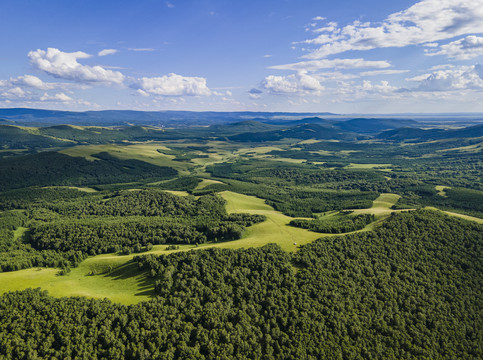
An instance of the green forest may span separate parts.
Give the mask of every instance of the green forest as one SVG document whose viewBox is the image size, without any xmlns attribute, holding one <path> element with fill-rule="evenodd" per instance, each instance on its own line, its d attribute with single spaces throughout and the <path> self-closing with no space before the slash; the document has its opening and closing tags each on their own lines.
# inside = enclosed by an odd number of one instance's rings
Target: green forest
<svg viewBox="0 0 483 360">
<path fill-rule="evenodd" d="M 38 289 L 9 293 L 0 298 L 0 353 L 5 359 L 38 358 L 66 358 L 159 359 L 267 358 L 346 359 L 478 358 L 482 356 L 482 297 L 476 290 L 481 288 L 483 226 L 426 211 L 419 211 L 394 215 L 375 231 L 352 235 L 325 238 L 303 247 L 297 253 L 289 254 L 274 245 L 244 250 L 213 249 L 178 253 L 166 256 L 139 256 L 134 259 L 140 271 L 156 279 L 155 289 L 158 296 L 154 300 L 130 306 L 117 305 L 109 301 L 80 298 L 53 298 Z"/>
<path fill-rule="evenodd" d="M 56 122 L 43 126 L 10 120 L 0 127 L 0 359 L 483 359 L 483 134 L 481 125 L 452 125 L 403 119 L 325 119 L 313 117 L 294 120 L 262 119 L 252 120 L 217 119 L 205 126 L 184 125 L 170 127 L 125 123 L 72 126 Z M 206 119 L 217 114 L 200 114 Z"/>
</svg>

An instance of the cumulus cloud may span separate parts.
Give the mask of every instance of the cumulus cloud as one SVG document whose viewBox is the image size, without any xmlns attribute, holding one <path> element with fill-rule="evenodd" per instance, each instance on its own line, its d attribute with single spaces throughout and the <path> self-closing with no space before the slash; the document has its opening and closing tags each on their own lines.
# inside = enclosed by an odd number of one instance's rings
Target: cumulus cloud
<svg viewBox="0 0 483 360">
<path fill-rule="evenodd" d="M 110 84 L 121 84 L 124 80 L 124 75 L 117 71 L 107 70 L 100 66 L 90 66 L 81 64 L 76 60 L 81 59 L 89 58 L 90 55 L 80 51 L 71 53 L 66 53 L 54 48 L 48 48 L 47 51 L 38 49 L 34 51 L 30 51 L 28 56 L 32 65 L 48 74 L 58 78 L 80 82 L 94 82 Z"/>
<path fill-rule="evenodd" d="M 398 47 L 404 47 L 410 45 L 420 45 L 468 34 L 483 33 L 483 0 L 422 0 L 405 10 L 391 14 L 380 23 L 375 23 L 355 21 L 351 24 L 343 27 L 331 26 L 316 30 L 321 33 L 317 37 L 303 42 L 319 47 L 303 56 L 310 59 L 318 59 L 351 50 L 368 50 L 377 48 Z"/>
<path fill-rule="evenodd" d="M 416 82 L 417 86 L 415 88 L 405 91 L 448 91 L 459 90 L 476 89 L 480 90 L 483 89 L 483 66 L 479 64 L 472 66 L 461 66 L 443 70 L 438 70 L 431 73 L 420 75 L 412 78 L 406 79 L 407 81 Z"/>
<path fill-rule="evenodd" d="M 309 71 L 316 71 L 320 69 L 335 68 L 343 69 L 364 68 L 386 68 L 391 66 L 390 62 L 384 61 L 369 61 L 359 58 L 355 59 L 330 59 L 332 60 L 325 59 L 319 60 L 305 61 L 289 64 L 281 65 L 277 65 L 269 67 L 271 69 L 285 70 L 302 71 L 300 70 Z"/>
<path fill-rule="evenodd" d="M 269 75 L 261 83 L 262 88 L 273 94 L 297 94 L 299 95 L 311 93 L 313 94 L 318 93 L 324 89 L 324 88 L 316 78 L 307 74 L 305 71 L 300 71 L 295 74 L 284 76 Z M 258 95 L 256 93 L 250 92 L 254 95 Z"/>
<path fill-rule="evenodd" d="M 1 93 L 1 96 L 4 98 L 10 99 L 23 98 L 26 96 L 26 92 L 22 89 L 19 87 L 15 87 Z"/>
<path fill-rule="evenodd" d="M 40 97 L 40 101 L 54 101 L 65 102 L 69 102 L 73 101 L 73 99 L 65 94 L 63 93 L 59 93 L 52 95 L 50 95 L 46 93 L 45 93 Z"/>
<path fill-rule="evenodd" d="M 481 37 L 472 35 L 440 46 L 439 50 L 435 50 L 431 51 L 426 50 L 426 55 L 431 56 L 442 55 L 459 60 L 466 60 L 474 58 L 483 55 L 483 37 Z"/>
<path fill-rule="evenodd" d="M 104 56 L 114 54 L 118 52 L 118 50 L 114 49 L 104 49 L 98 52 L 98 56 Z"/>
<path fill-rule="evenodd" d="M 59 86 L 63 86 L 64 84 L 51 83 L 47 83 L 35 76 L 26 74 L 28 75 L 19 76 L 15 78 L 11 78 L 8 80 L 0 80 L 0 87 L 13 87 L 17 86 L 34 88 L 42 90 L 46 90 L 53 89 Z"/>
<path fill-rule="evenodd" d="M 151 78 L 145 77 L 133 80 L 130 87 L 137 90 L 141 90 L 141 94 L 149 94 L 163 96 L 199 96 L 210 95 L 211 91 L 207 86 L 205 78 L 197 77 L 186 77 L 172 73 L 171 74 L 159 77 L 153 77 Z"/>
</svg>

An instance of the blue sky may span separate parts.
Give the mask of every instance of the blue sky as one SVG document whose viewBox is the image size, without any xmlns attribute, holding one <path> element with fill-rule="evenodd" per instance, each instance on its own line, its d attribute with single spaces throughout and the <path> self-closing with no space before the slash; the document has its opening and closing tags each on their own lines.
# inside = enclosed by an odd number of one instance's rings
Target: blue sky
<svg viewBox="0 0 483 360">
<path fill-rule="evenodd" d="M 339 113 L 456 112 L 483 112 L 483 27 L 483 0 L 362 1 L 358 0 L 321 1 L 309 0 L 177 0 L 163 1 L 147 0 L 129 1 L 1 0 L 0 6 L 0 107 L 26 107 L 77 110 L 104 109 L 254 111 L 329 111 Z"/>
</svg>

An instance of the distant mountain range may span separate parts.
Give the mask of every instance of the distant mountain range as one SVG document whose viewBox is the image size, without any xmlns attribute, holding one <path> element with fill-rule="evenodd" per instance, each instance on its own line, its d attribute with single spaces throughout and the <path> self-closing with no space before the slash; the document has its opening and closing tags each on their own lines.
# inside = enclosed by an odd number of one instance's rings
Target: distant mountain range
<svg viewBox="0 0 483 360">
<path fill-rule="evenodd" d="M 406 127 L 385 131 L 377 135 L 377 138 L 386 140 L 397 141 L 406 141 L 410 140 L 415 141 L 420 141 L 437 140 L 453 138 L 482 137 L 483 135 L 483 125 L 477 125 L 459 129 L 452 130 L 438 129 L 430 129 L 426 130 L 418 128 L 408 128 Z"/>
<path fill-rule="evenodd" d="M 256 119 L 261 120 L 288 119 L 309 117 L 312 116 L 334 116 L 337 114 L 327 113 L 299 113 L 277 112 L 202 112 L 180 111 L 149 111 L 115 110 L 95 111 L 77 112 L 20 108 L 10 108 L 8 109 L 0 109 L 0 119 L 14 121 L 17 125 L 38 126 L 45 126 L 61 124 L 68 124 L 88 126 L 112 126 L 135 125 L 145 125 L 169 127 L 196 126 L 205 126 L 217 124 L 224 124 Z"/>
</svg>

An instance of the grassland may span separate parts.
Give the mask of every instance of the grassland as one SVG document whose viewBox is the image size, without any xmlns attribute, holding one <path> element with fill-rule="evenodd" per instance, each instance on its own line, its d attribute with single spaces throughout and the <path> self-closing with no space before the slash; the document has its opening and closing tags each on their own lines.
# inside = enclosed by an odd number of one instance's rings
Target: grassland
<svg viewBox="0 0 483 360">
<path fill-rule="evenodd" d="M 147 162 L 154 165 L 171 167 L 179 171 L 180 175 L 189 175 L 189 170 L 194 165 L 185 162 L 173 161 L 176 156 L 164 154 L 157 151 L 159 149 L 168 149 L 164 145 L 157 143 L 141 143 L 143 144 L 125 145 L 98 145 L 76 146 L 60 151 L 62 153 L 71 156 L 82 157 L 92 161 L 98 160 L 92 155 L 102 152 L 107 152 L 111 155 L 123 160 L 133 159 Z"/>
<path fill-rule="evenodd" d="M 4 273 L 0 273 L 0 294 L 5 292 L 39 287 L 56 297 L 73 296 L 84 296 L 94 298 L 107 298 L 115 302 L 125 304 L 132 304 L 147 300 L 154 295 L 154 285 L 152 279 L 145 273 L 139 272 L 132 260 L 135 255 L 104 254 L 88 258 L 66 275 L 58 276 L 59 269 L 43 268 L 36 268 Z M 226 191 L 220 194 L 226 201 L 226 208 L 228 213 L 240 213 L 261 214 L 267 217 L 266 221 L 247 228 L 242 238 L 234 241 L 219 243 L 208 243 L 197 247 L 193 245 L 181 245 L 178 250 L 167 250 L 165 245 L 155 245 L 151 251 L 142 254 L 167 254 L 179 251 L 199 250 L 213 247 L 237 249 L 262 246 L 271 243 L 277 243 L 286 251 L 296 251 L 297 246 L 309 243 L 328 234 L 315 233 L 304 229 L 287 226 L 293 218 L 284 215 L 265 203 L 263 199 Z M 381 194 L 373 203 L 372 208 L 354 210 L 354 213 L 373 213 L 378 220 L 359 231 L 366 231 L 371 229 L 392 213 L 391 206 L 395 204 L 399 196 L 394 194 Z M 445 212 L 447 214 L 483 223 L 483 220 L 455 213 Z M 18 228 L 15 234 L 18 239 L 27 229 L 23 228 Z M 326 216 L 334 215 L 338 212 L 327 212 Z"/>
<path fill-rule="evenodd" d="M 425 209 L 433 210 L 442 212 L 448 215 L 453 216 L 467 220 L 476 222 L 480 224 L 483 224 L 483 219 L 467 215 L 453 212 L 440 210 L 434 207 L 425 207 Z"/>
<path fill-rule="evenodd" d="M 447 195 L 445 191 L 447 189 L 451 187 L 445 186 L 435 186 L 435 190 L 438 191 L 438 195 L 445 197 L 447 197 Z"/>
<path fill-rule="evenodd" d="M 126 304 L 131 304 L 147 300 L 153 295 L 154 283 L 145 273 L 140 273 L 132 261 L 133 255 L 104 254 L 88 258 L 66 275 L 58 276 L 59 269 L 41 268 L 29 269 L 12 272 L 0 273 L 0 294 L 5 292 L 39 287 L 56 297 L 71 296 L 84 296 L 94 298 L 107 298 L 115 302 Z M 165 245 L 157 245 L 150 251 L 142 254 L 163 254 L 214 247 L 229 248 L 235 249 L 239 248 L 258 247 L 270 243 L 277 243 L 287 251 L 294 251 L 297 245 L 305 244 L 323 236 L 303 229 L 294 228 L 287 225 L 292 218 L 285 216 L 264 203 L 262 199 L 230 192 L 222 192 L 222 196 L 227 202 L 227 212 L 232 213 L 240 212 L 255 214 L 262 214 L 267 217 L 267 221 L 248 228 L 242 239 L 223 243 L 206 244 L 196 247 L 192 245 L 179 246 L 179 250 L 167 251 Z M 27 229 L 19 227 L 18 237 Z"/>
</svg>

